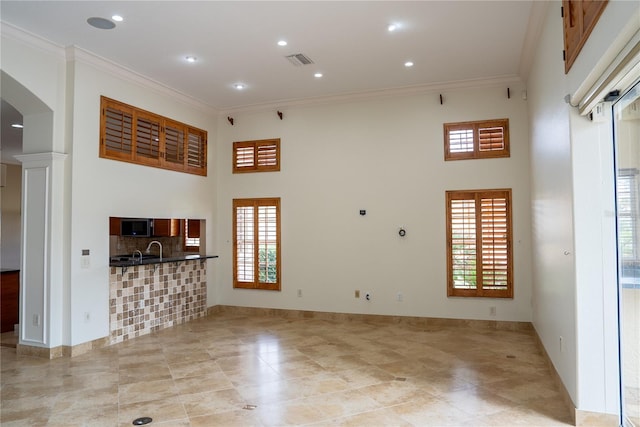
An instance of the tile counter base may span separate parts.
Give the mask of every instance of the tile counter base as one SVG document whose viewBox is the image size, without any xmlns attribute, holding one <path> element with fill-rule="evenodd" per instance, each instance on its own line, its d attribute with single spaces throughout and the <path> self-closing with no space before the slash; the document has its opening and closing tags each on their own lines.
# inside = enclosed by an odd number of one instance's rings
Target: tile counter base
<svg viewBox="0 0 640 427">
<path fill-rule="evenodd" d="M 117 343 L 206 316 L 206 260 L 195 260 L 177 263 L 131 266 L 122 275 L 122 268 L 110 267 L 110 319 L 110 344 Z"/>
</svg>

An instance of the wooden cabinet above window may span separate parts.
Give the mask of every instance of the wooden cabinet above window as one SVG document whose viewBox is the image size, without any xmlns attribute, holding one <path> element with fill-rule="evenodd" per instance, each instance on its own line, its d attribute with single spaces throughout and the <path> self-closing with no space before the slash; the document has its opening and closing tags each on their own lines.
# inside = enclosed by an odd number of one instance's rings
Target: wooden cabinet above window
<svg viewBox="0 0 640 427">
<path fill-rule="evenodd" d="M 105 97 L 101 97 L 101 116 L 100 157 L 205 176 L 207 175 L 207 132 L 202 130 L 134 107 Z"/>
</svg>

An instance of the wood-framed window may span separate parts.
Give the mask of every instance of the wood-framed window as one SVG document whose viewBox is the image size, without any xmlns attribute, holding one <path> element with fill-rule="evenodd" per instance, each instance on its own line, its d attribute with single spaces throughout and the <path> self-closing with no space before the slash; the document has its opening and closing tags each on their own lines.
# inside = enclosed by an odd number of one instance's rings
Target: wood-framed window
<svg viewBox="0 0 640 427">
<path fill-rule="evenodd" d="M 262 172 L 271 172 L 280 170 L 280 139 L 265 139 L 267 140 L 244 141 L 233 142 L 233 173 Z"/>
<path fill-rule="evenodd" d="M 446 191 L 447 269 L 448 281 L 447 296 L 507 298 L 513 298 L 512 222 L 511 207 L 511 189 L 497 189 L 493 190 Z"/>
<path fill-rule="evenodd" d="M 455 160 L 476 159 L 510 157 L 509 132 L 509 123 L 508 119 L 495 119 L 489 120 L 449 123 L 444 123 L 444 156 L 445 160 Z"/>
<path fill-rule="evenodd" d="M 565 75 L 569 71 L 572 66 L 607 4 L 609 0 L 562 0 L 562 7 L 564 43 Z"/>
<path fill-rule="evenodd" d="M 233 284 L 234 288 L 241 288 L 271 290 L 281 290 L 281 268 L 280 221 L 280 198 L 258 198 L 254 199 L 233 199 L 233 257 L 234 275 Z"/>
<path fill-rule="evenodd" d="M 207 132 L 202 130 L 102 96 L 101 101 L 100 157 L 205 176 L 207 175 Z"/>
<path fill-rule="evenodd" d="M 184 244 L 183 246 L 185 252 L 200 252 L 200 224 L 201 224 L 199 219 L 184 219 L 183 222 Z"/>
</svg>

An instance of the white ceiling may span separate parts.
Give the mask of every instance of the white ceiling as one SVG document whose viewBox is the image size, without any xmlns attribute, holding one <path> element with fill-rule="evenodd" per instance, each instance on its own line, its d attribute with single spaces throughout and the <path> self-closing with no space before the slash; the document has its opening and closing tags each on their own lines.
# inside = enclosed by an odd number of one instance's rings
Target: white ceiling
<svg viewBox="0 0 640 427">
<path fill-rule="evenodd" d="M 2 21 L 47 39 L 61 46 L 77 46 L 166 85 L 221 111 L 320 97 L 362 93 L 372 91 L 438 84 L 462 80 L 485 79 L 518 75 L 533 0 L 503 1 L 151 1 L 13 1 L 1 0 L 0 15 Z M 111 18 L 116 13 L 125 18 L 112 30 L 100 30 L 86 24 L 89 17 Z M 284 56 L 302 52 L 316 63 L 296 68 Z M 391 22 L 399 25 L 398 31 L 390 32 L 386 29 Z M 196 63 L 187 63 L 184 58 L 189 55 L 197 57 Z M 247 87 L 240 91 L 232 87 L 241 81 Z M 277 45 L 278 40 L 286 40 L 289 45 L 282 47 Z M 410 60 L 416 64 L 409 69 L 403 65 Z M 314 78 L 316 72 L 324 73 L 322 78 Z"/>
</svg>

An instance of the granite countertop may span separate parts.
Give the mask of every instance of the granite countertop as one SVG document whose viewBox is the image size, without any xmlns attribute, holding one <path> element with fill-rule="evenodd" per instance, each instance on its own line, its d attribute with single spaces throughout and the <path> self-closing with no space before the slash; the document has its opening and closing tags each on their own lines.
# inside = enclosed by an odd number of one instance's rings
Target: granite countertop
<svg viewBox="0 0 640 427">
<path fill-rule="evenodd" d="M 19 272 L 20 270 L 21 269 L 13 268 L 0 268 L 0 273 L 6 273 L 15 272 Z"/>
<path fill-rule="evenodd" d="M 163 257 L 161 261 L 159 257 L 144 257 L 141 262 L 138 257 L 134 258 L 129 255 L 118 256 L 110 258 L 109 265 L 111 267 L 127 267 L 131 266 L 155 264 L 177 262 L 218 258 L 218 255 L 211 255 L 189 254 L 187 255 Z"/>
</svg>

